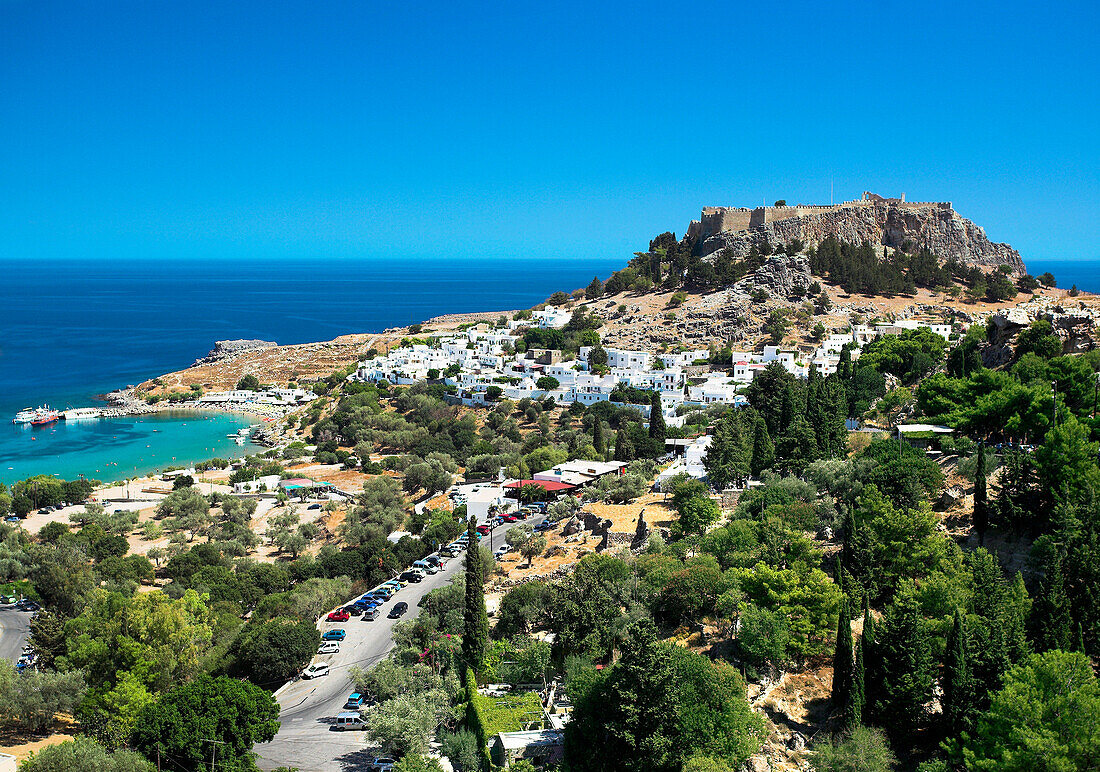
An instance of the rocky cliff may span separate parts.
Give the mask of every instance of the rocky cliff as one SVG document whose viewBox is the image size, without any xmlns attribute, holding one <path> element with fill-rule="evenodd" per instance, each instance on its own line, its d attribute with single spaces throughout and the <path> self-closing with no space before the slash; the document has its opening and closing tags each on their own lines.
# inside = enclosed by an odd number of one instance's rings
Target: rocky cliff
<svg viewBox="0 0 1100 772">
<path fill-rule="evenodd" d="M 196 360 L 190 367 L 198 367 L 213 364 L 231 359 L 240 354 L 250 351 L 277 347 L 277 342 L 254 339 L 238 339 L 236 340 L 224 340 L 215 342 L 215 347 L 205 356 Z"/>
<path fill-rule="evenodd" d="M 752 245 L 786 243 L 796 238 L 810 244 L 817 244 L 830 235 L 842 241 L 857 243 L 865 242 L 897 248 L 908 241 L 917 247 L 924 247 L 942 259 L 954 257 L 966 263 L 990 267 L 1008 264 L 1017 275 L 1027 271 L 1018 252 L 1007 244 L 991 242 L 981 227 L 961 216 L 948 205 L 917 208 L 889 203 L 876 205 L 840 206 L 813 213 L 765 223 L 743 230 L 710 234 L 703 230 L 702 254 L 706 256 L 728 247 L 740 256 L 746 255 Z"/>
</svg>

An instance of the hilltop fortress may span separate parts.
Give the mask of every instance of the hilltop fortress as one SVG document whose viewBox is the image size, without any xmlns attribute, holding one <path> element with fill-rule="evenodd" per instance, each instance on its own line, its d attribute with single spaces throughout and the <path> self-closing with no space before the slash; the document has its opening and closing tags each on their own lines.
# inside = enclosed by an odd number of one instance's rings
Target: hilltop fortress
<svg viewBox="0 0 1100 772">
<path fill-rule="evenodd" d="M 963 262 L 992 267 L 1007 264 L 1019 275 L 1026 271 L 1019 253 L 1007 244 L 991 242 L 982 228 L 955 212 L 950 202 L 907 202 L 904 195 L 899 198 L 887 198 L 865 191 L 860 199 L 833 205 L 762 206 L 754 208 L 736 207 L 704 207 L 700 219 L 691 223 L 687 235 L 701 244 L 701 254 L 706 256 L 725 248 L 733 249 L 740 256 L 747 254 L 752 245 L 786 243 L 796 238 L 814 245 L 831 235 L 840 240 L 855 243 L 867 242 L 896 248 L 908 241 L 916 247 L 924 247 L 943 259 L 954 257 Z"/>
</svg>

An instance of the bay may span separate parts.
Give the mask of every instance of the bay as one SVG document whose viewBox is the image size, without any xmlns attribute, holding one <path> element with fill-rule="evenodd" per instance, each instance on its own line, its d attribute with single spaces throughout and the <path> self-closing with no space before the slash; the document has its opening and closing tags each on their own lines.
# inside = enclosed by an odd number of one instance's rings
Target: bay
<svg viewBox="0 0 1100 772">
<path fill-rule="evenodd" d="M 95 396 L 189 365 L 221 339 L 258 338 L 287 344 L 326 340 L 347 333 L 370 333 L 448 313 L 529 308 L 556 291 L 584 287 L 596 273 L 604 278 L 625 265 L 625 258 L 562 259 L 398 258 L 329 259 L 319 258 L 273 260 L 73 260 L 42 262 L 0 259 L 0 482 L 8 483 L 38 473 L 116 480 L 167 465 L 205 459 L 233 427 L 255 421 L 219 415 L 206 422 L 188 421 L 187 416 L 137 417 L 54 425 L 45 432 L 9 424 L 16 410 L 45 403 L 59 409 L 97 404 Z"/>
</svg>

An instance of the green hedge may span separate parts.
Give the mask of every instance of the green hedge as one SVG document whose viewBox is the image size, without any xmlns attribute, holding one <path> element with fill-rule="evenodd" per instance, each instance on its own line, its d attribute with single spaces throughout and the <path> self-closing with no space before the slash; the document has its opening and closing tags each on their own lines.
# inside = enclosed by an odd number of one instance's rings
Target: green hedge
<svg viewBox="0 0 1100 772">
<path fill-rule="evenodd" d="M 488 772 L 491 765 L 488 748 L 488 741 L 493 736 L 488 733 L 488 725 L 482 712 L 478 694 L 476 677 L 472 669 L 468 665 L 464 672 L 464 676 L 466 695 L 466 711 L 465 718 L 468 729 L 475 734 L 479 745 L 483 772 Z"/>
</svg>

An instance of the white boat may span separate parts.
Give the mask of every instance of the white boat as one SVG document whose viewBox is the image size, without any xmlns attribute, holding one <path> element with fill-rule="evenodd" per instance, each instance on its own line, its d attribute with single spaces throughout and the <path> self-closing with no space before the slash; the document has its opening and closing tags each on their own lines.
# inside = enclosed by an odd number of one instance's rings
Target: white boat
<svg viewBox="0 0 1100 772">
<path fill-rule="evenodd" d="M 63 413 L 64 420 L 68 421 L 87 420 L 101 418 L 101 411 L 97 408 L 86 408 L 67 409 Z"/>
<path fill-rule="evenodd" d="M 36 410 L 33 408 L 25 408 L 16 414 L 13 420 L 13 423 L 30 423 L 36 417 Z"/>
</svg>

